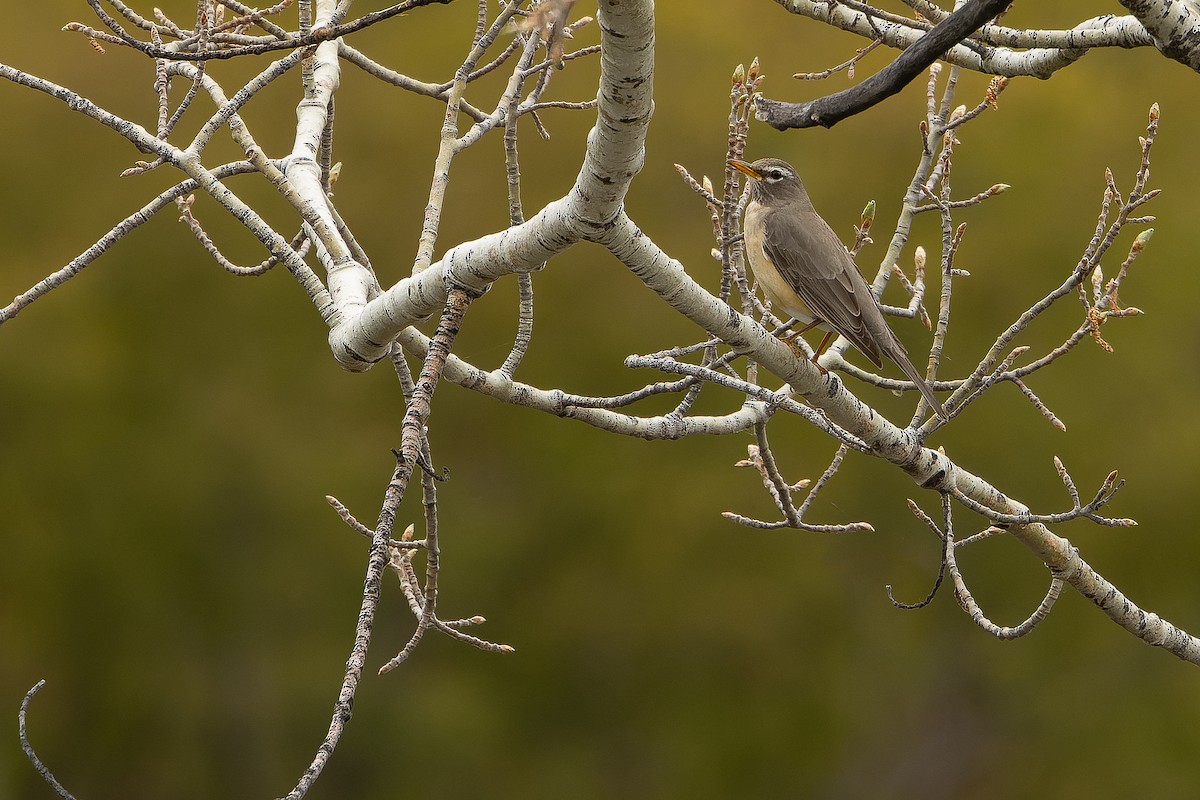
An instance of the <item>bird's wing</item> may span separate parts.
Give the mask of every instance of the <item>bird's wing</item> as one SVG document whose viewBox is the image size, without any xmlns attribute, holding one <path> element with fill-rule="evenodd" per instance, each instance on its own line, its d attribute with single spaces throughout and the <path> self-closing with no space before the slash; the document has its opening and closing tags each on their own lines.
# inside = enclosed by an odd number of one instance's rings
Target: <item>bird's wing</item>
<svg viewBox="0 0 1200 800">
<path fill-rule="evenodd" d="M 881 350 L 888 351 L 894 337 L 883 318 L 869 287 L 842 243 L 821 217 L 814 212 L 804 212 L 788 220 L 778 213 L 767 215 L 762 248 L 783 277 L 812 310 L 815 316 L 845 337 L 877 366 L 882 366 Z"/>
</svg>

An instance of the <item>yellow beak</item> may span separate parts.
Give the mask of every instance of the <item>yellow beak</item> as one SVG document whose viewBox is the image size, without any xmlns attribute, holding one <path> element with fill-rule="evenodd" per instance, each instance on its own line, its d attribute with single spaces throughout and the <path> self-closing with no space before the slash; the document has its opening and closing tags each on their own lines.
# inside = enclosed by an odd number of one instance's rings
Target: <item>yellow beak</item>
<svg viewBox="0 0 1200 800">
<path fill-rule="evenodd" d="M 752 167 L 750 163 L 737 159 L 731 159 L 726 163 L 739 171 L 756 180 L 763 177 L 759 172 Z"/>
</svg>

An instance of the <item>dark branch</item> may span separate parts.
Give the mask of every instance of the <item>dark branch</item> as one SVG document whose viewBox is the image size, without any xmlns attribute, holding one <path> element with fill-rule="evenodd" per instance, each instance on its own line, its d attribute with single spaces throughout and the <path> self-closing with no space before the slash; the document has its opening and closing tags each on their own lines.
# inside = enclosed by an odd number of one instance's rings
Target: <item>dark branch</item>
<svg viewBox="0 0 1200 800">
<path fill-rule="evenodd" d="M 868 109 L 901 90 L 948 50 L 1007 8 L 1011 0 L 971 0 L 926 33 L 885 68 L 856 86 L 840 92 L 803 103 L 788 103 L 759 97 L 756 102 L 756 116 L 777 129 L 802 128 L 819 125 L 829 128 L 841 120 Z"/>
</svg>

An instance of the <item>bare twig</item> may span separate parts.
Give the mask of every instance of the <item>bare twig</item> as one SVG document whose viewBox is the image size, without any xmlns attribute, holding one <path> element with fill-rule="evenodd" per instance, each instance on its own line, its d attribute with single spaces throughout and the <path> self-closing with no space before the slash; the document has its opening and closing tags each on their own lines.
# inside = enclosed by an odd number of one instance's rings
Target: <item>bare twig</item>
<svg viewBox="0 0 1200 800">
<path fill-rule="evenodd" d="M 73 796 L 62 785 L 55 777 L 52 772 L 37 755 L 27 735 L 27 718 L 29 705 L 33 697 L 47 682 L 43 679 L 37 682 L 25 695 L 21 704 L 18 718 L 19 728 L 19 737 L 23 751 L 38 773 L 57 795 L 64 800 L 74 800 Z"/>
</svg>

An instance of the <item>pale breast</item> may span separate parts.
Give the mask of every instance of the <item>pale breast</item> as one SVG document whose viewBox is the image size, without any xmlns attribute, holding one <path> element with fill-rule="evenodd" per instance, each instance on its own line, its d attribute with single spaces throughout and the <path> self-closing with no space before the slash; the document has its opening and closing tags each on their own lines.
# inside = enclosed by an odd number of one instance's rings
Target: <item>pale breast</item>
<svg viewBox="0 0 1200 800">
<path fill-rule="evenodd" d="M 763 245 L 763 234 L 765 229 L 762 218 L 765 212 L 765 207 L 756 202 L 750 202 L 745 210 L 745 249 L 748 261 L 754 277 L 772 304 L 772 308 L 776 316 L 796 317 L 803 326 L 811 323 L 814 317 L 808 306 L 775 268 L 767 257 Z"/>
</svg>

